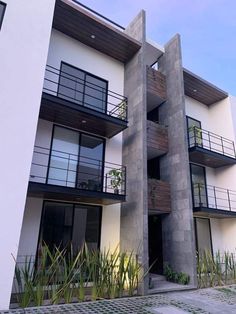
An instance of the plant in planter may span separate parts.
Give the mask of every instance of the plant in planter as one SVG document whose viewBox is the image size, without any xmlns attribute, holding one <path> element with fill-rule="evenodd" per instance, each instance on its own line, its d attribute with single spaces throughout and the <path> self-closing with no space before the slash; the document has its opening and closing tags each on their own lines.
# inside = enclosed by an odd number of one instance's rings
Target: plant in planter
<svg viewBox="0 0 236 314">
<path fill-rule="evenodd" d="M 121 169 L 111 169 L 108 173 L 110 177 L 110 183 L 113 189 L 115 194 L 119 194 L 119 187 L 121 186 L 123 179 L 123 174 Z"/>
<path fill-rule="evenodd" d="M 122 119 L 123 120 L 127 119 L 126 118 L 126 112 L 127 104 L 126 100 L 124 100 L 119 104 L 118 111 L 118 118 Z"/>
<path fill-rule="evenodd" d="M 203 142 L 202 144 L 202 129 L 194 125 L 193 125 L 188 129 L 189 131 L 189 135 L 191 131 L 192 134 L 193 132 L 193 136 L 195 144 L 199 146 L 202 146 Z"/>
</svg>

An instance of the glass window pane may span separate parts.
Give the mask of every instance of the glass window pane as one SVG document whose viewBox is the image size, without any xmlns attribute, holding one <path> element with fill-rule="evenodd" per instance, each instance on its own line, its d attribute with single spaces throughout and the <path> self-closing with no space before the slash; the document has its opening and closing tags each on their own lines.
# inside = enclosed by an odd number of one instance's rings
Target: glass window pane
<svg viewBox="0 0 236 314">
<path fill-rule="evenodd" d="M 59 247 L 64 248 L 70 245 L 71 239 L 72 228 L 73 220 L 73 204 L 68 204 L 52 202 L 46 202 L 44 206 L 44 213 L 42 226 L 41 237 L 41 242 L 47 244 L 51 250 L 55 247 Z"/>
<path fill-rule="evenodd" d="M 58 94 L 61 98 L 65 98 L 74 102 L 79 102 L 77 103 L 82 104 L 83 98 L 85 73 L 82 71 L 64 63 L 62 63 L 61 66 L 60 78 L 59 83 L 58 90 Z"/>
<path fill-rule="evenodd" d="M 197 207 L 206 207 L 208 206 L 207 193 L 205 179 L 205 174 L 204 167 L 192 164 L 190 165 L 191 169 L 191 177 L 193 192 L 194 202 L 194 206 Z"/>
<path fill-rule="evenodd" d="M 72 240 L 73 246 L 79 249 L 85 241 L 89 249 L 97 249 L 99 245 L 100 227 L 100 207 L 96 206 L 76 205 L 75 208 L 75 214 L 73 232 L 73 236 Z"/>
<path fill-rule="evenodd" d="M 198 252 L 202 252 L 205 250 L 212 251 L 211 238 L 210 226 L 210 222 L 209 219 L 197 218 L 195 218 L 196 222 L 196 232 L 197 244 Z"/>
<path fill-rule="evenodd" d="M 89 247 L 94 249 L 98 247 L 99 235 L 99 226 L 100 212 L 98 207 L 90 207 L 87 213 L 87 225 L 85 238 L 86 242 L 89 246 Z"/>
<path fill-rule="evenodd" d="M 77 168 L 78 162 L 79 140 L 79 133 L 75 131 L 61 127 L 55 126 L 54 131 L 52 147 L 50 162 L 49 166 L 48 183 L 53 184 L 72 187 L 75 187 Z"/>
<path fill-rule="evenodd" d="M 107 90 L 107 82 L 104 81 L 94 77 L 87 74 L 86 77 L 85 95 L 84 102 L 85 106 L 98 111 L 105 112 L 106 108 Z"/>
<path fill-rule="evenodd" d="M 42 224 L 40 238 L 40 244 L 46 243 L 52 251 L 55 247 L 68 248 L 72 244 L 74 252 L 80 249 L 85 241 L 90 249 L 97 249 L 99 245 L 100 235 L 100 214 L 101 209 L 99 206 L 83 205 L 76 205 L 68 203 L 45 202 L 44 207 L 44 214 L 42 220 Z"/>
<path fill-rule="evenodd" d="M 79 188 L 92 190 L 101 191 L 102 187 L 102 181 L 103 159 L 103 149 L 104 143 L 103 139 L 101 139 L 83 134 L 81 135 L 79 163 L 78 172 L 78 181 L 77 183 Z"/>
<path fill-rule="evenodd" d="M 202 144 L 202 132 L 200 131 L 201 129 L 201 122 L 197 120 L 193 119 L 189 117 L 187 117 L 188 127 L 189 145 L 191 147 L 196 145 L 201 146 Z"/>
</svg>

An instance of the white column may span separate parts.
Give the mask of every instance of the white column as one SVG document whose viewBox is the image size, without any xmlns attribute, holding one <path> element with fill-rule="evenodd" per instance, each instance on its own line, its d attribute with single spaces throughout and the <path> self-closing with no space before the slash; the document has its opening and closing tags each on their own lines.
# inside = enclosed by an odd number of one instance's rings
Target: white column
<svg viewBox="0 0 236 314">
<path fill-rule="evenodd" d="M 23 1 L 9 0 L 3 0 L 7 5 L 0 35 L 0 143 L 1 155 L 0 172 L 1 176 L 0 187 L 1 210 L 0 233 L 0 309 L 8 309 L 11 292 L 15 265 L 12 255 L 16 256 L 18 248 L 25 204 L 30 168 L 37 124 L 45 68 L 50 37 L 55 0 L 27 0 Z"/>
</svg>

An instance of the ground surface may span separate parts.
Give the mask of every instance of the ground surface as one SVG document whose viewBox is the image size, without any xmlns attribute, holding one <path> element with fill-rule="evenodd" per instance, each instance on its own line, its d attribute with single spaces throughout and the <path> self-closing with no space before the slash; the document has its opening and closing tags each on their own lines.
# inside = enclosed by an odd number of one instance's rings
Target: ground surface
<svg viewBox="0 0 236 314">
<path fill-rule="evenodd" d="M 0 311 L 0 314 L 6 313 L 23 314 L 23 313 L 32 314 L 50 314 L 54 313 L 83 314 L 170 314 L 199 313 L 214 313 L 219 314 L 236 313 L 236 285 L 231 286 L 190 291 L 174 292 L 143 297 L 127 298 L 112 300 L 106 300 L 94 302 L 81 303 L 43 307 L 31 308 L 7 311 Z"/>
</svg>

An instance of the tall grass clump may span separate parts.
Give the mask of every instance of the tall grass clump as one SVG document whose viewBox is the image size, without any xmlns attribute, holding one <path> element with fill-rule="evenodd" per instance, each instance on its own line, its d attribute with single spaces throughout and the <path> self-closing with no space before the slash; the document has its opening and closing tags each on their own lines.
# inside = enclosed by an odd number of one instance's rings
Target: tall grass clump
<svg viewBox="0 0 236 314">
<path fill-rule="evenodd" d="M 198 287 L 201 288 L 210 287 L 231 284 L 236 282 L 236 258 L 234 253 L 230 253 L 226 251 L 223 254 L 219 251 L 214 254 L 208 250 L 206 250 L 200 253 L 197 253 L 197 265 Z"/>
<path fill-rule="evenodd" d="M 25 258 L 24 262 L 20 265 L 16 264 L 15 273 L 14 289 L 16 293 L 17 301 L 20 307 L 35 306 L 39 306 L 45 304 L 45 299 L 48 304 L 69 303 L 75 301 L 82 302 L 86 300 L 93 300 L 137 295 L 139 283 L 144 276 L 142 267 L 138 262 L 134 252 L 119 252 L 118 246 L 114 251 L 108 250 L 90 250 L 86 244 L 79 250 L 75 252 L 72 247 L 68 249 L 61 249 L 56 247 L 51 251 L 46 244 L 42 246 L 36 264 L 33 258 Z"/>
</svg>

